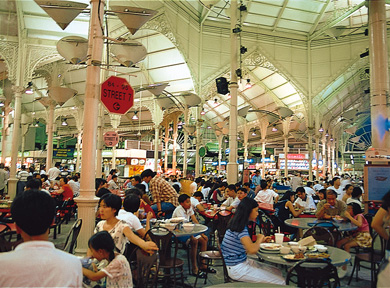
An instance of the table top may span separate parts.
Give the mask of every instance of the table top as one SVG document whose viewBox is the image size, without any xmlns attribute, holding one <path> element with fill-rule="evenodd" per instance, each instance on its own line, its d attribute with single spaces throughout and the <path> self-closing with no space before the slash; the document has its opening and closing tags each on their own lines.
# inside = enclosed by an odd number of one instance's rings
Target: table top
<svg viewBox="0 0 390 288">
<path fill-rule="evenodd" d="M 232 282 L 230 283 L 225 283 L 216 285 L 208 286 L 210 288 L 225 288 L 223 287 L 230 288 L 237 288 L 256 287 L 294 287 L 292 286 L 280 285 L 276 284 L 266 283 L 256 283 L 238 282 Z"/>
<path fill-rule="evenodd" d="M 222 216 L 226 216 L 231 214 L 231 212 L 226 210 L 222 210 L 216 209 L 218 210 L 207 210 L 203 212 L 201 212 L 199 213 L 207 217 L 208 218 L 214 218 L 215 215 L 219 212 Z"/>
<path fill-rule="evenodd" d="M 291 218 L 293 219 L 289 219 L 285 220 L 285 224 L 291 227 L 304 229 L 308 229 L 312 227 L 308 224 L 311 223 L 327 222 L 331 222 L 336 226 L 338 226 L 338 230 L 341 231 L 352 231 L 357 229 L 358 227 L 355 225 L 349 222 L 345 222 L 337 223 L 332 221 L 326 220 L 319 220 L 311 218 Z"/>
<path fill-rule="evenodd" d="M 174 233 L 176 237 L 185 236 L 190 236 L 200 234 L 205 232 L 209 229 L 208 228 L 206 225 L 200 224 L 194 224 L 194 225 L 193 229 L 186 230 L 183 228 L 177 229 L 177 228 L 172 231 L 170 231 Z M 155 233 L 156 234 L 159 232 Z M 153 228 L 155 228 L 154 226 Z"/>
<path fill-rule="evenodd" d="M 351 256 L 350 253 L 346 252 L 347 251 L 335 247 L 329 246 L 325 246 L 328 248 L 327 253 L 330 254 L 331 263 L 336 267 L 341 266 L 347 263 L 351 260 Z M 280 253 L 265 253 L 262 251 L 260 251 L 256 254 L 265 260 L 265 261 L 276 264 L 280 264 L 289 266 L 293 266 L 298 261 L 288 261 L 282 258 Z"/>
</svg>

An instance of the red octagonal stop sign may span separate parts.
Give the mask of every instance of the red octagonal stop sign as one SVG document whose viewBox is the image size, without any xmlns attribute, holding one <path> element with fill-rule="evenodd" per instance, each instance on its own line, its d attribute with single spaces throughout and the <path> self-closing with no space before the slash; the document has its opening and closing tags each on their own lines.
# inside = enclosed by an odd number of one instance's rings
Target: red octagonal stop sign
<svg viewBox="0 0 390 288">
<path fill-rule="evenodd" d="M 131 86 L 126 79 L 114 76 L 110 76 L 106 81 L 101 84 L 101 101 L 105 106 L 109 112 L 123 115 L 133 106 L 134 102 L 134 90 Z"/>
</svg>

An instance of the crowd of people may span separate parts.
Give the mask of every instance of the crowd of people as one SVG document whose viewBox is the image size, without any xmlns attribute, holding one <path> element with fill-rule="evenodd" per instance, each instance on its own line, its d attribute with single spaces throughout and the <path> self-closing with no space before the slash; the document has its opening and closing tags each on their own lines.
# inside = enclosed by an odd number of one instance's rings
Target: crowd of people
<svg viewBox="0 0 390 288">
<path fill-rule="evenodd" d="M 260 202 L 274 206 L 274 212 L 270 216 L 275 227 L 288 234 L 293 240 L 297 230 L 284 224 L 286 219 L 297 217 L 306 212 L 314 213 L 318 219 L 329 219 L 340 217 L 356 225 L 358 229 L 338 242 L 337 246 L 349 252 L 352 247 L 370 247 L 372 239 L 369 230 L 369 224 L 363 213 L 362 196 L 363 192 L 361 187 L 352 181 L 348 175 L 336 176 L 329 181 L 323 180 L 305 183 L 299 174 L 278 180 L 270 177 L 262 178 L 258 170 L 246 183 L 229 183 L 222 177 L 199 178 L 187 177 L 188 185 L 171 175 L 166 177 L 157 175 L 150 168 L 122 183 L 117 182 L 117 172 L 114 168 L 106 178 L 96 178 L 96 196 L 100 198 L 97 209 L 95 233 L 88 242 L 88 256 L 100 261 L 105 260 L 107 264 L 98 270 L 81 269 L 79 260 L 76 265 L 73 256 L 58 251 L 48 244 L 49 218 L 53 219 L 53 207 L 55 200 L 49 192 L 57 185 L 55 192 L 64 199 L 72 199 L 78 195 L 77 186 L 80 174 L 71 176 L 65 166 L 62 170 L 57 165 L 44 173 L 27 174 L 25 189 L 30 193 L 19 193 L 12 205 L 11 212 L 24 242 L 13 252 L 6 253 L 0 257 L 0 266 L 5 267 L 4 261 L 18 261 L 12 259 L 18 255 L 34 255 L 34 249 L 42 247 L 52 258 L 49 262 L 62 257 L 66 263 L 73 266 L 69 273 L 73 273 L 71 281 L 66 273 L 62 285 L 71 287 L 80 286 L 83 276 L 95 282 L 105 278 L 107 287 L 121 286 L 132 287 L 133 283 L 129 264 L 123 254 L 129 242 L 149 253 L 154 253 L 158 248 L 155 243 L 144 237 L 151 226 L 150 219 L 157 218 L 183 217 L 188 221 L 198 223 L 205 210 L 204 203 L 216 205 L 234 213 L 221 244 L 222 252 L 230 278 L 241 281 L 285 284 L 279 269 L 250 260 L 246 255 L 258 252 L 261 243 L 270 241 L 270 235 L 258 235 L 254 238 L 250 236 L 247 228 L 250 221 L 257 222 Z M 207 249 L 209 236 L 209 232 L 177 239 L 184 243 L 190 243 L 192 272 L 202 278 L 205 277 L 204 272 L 215 273 L 216 271 L 196 261 L 198 248 L 201 252 Z M 386 199 L 371 227 L 388 240 L 388 234 L 382 227 L 390 221 L 390 199 Z M 0 277 L 0 286 L 12 286 L 16 283 L 23 286 L 24 280 L 5 280 L 13 277 L 1 277 L 8 270 L 3 268 Z M 291 187 L 281 195 L 277 192 L 281 184 Z M 33 220 L 38 217 L 48 220 L 37 225 Z M 115 191 L 124 188 L 125 196 L 121 198 Z M 29 217 L 19 216 L 21 210 L 29 211 Z M 32 195 L 42 203 L 48 203 L 43 206 L 30 199 Z M 42 286 L 52 283 L 53 279 L 47 278 Z M 140 224 L 145 218 L 145 225 Z"/>
</svg>

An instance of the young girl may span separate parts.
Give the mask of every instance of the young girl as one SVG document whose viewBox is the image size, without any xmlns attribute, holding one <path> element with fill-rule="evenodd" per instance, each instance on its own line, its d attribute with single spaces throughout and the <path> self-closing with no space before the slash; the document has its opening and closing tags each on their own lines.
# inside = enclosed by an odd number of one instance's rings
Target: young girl
<svg viewBox="0 0 390 288">
<path fill-rule="evenodd" d="M 92 235 L 88 242 L 88 245 L 93 257 L 99 261 L 106 260 L 110 263 L 106 267 L 99 271 L 94 264 L 94 271 L 84 268 L 83 269 L 83 275 L 93 281 L 97 281 L 102 278 L 106 277 L 106 288 L 115 287 L 133 287 L 132 276 L 129 264 L 125 256 L 114 252 L 115 247 L 115 243 L 110 234 L 106 231 L 102 231 Z"/>
<path fill-rule="evenodd" d="M 337 242 L 337 247 L 340 248 L 343 246 L 344 250 L 349 253 L 351 248 L 358 246 L 364 248 L 371 247 L 372 243 L 372 238 L 370 234 L 369 228 L 369 224 L 363 215 L 360 205 L 356 203 L 351 203 L 347 205 L 347 210 L 344 215 L 348 219 L 359 228 L 354 232 L 352 236 L 342 239 Z M 342 268 L 342 270 L 346 271 L 347 267 L 345 264 Z"/>
<path fill-rule="evenodd" d="M 118 213 L 122 206 L 122 201 L 120 197 L 114 194 L 109 193 L 102 196 L 99 201 L 99 206 L 100 218 L 104 219 L 98 223 L 95 229 L 95 233 L 102 231 L 108 231 L 114 240 L 115 245 L 120 252 L 123 253 L 125 249 L 125 245 L 128 240 L 141 248 L 146 251 L 151 251 L 158 250 L 157 246 L 154 242 L 148 241 L 143 240 L 133 233 L 129 226 L 126 222 L 120 220 L 116 217 Z"/>
<path fill-rule="evenodd" d="M 354 188 L 353 185 L 349 184 L 347 184 L 344 189 L 345 191 L 345 193 L 342 199 L 343 202 L 347 203 L 347 200 L 352 197 L 352 193 Z"/>
<path fill-rule="evenodd" d="M 282 285 L 286 285 L 281 273 L 277 268 L 269 266 L 263 263 L 259 263 L 247 258 L 247 254 L 253 254 L 257 253 L 262 242 L 267 242 L 271 239 L 261 234 L 257 234 L 257 240 L 253 243 L 249 235 L 247 226 L 248 226 L 249 221 L 256 221 L 258 214 L 258 204 L 255 200 L 245 197 L 241 201 L 236 210 L 234 217 L 229 221 L 227 230 L 221 246 L 222 251 L 222 255 L 227 266 L 229 277 L 235 280 L 254 283 L 270 283 Z"/>
</svg>

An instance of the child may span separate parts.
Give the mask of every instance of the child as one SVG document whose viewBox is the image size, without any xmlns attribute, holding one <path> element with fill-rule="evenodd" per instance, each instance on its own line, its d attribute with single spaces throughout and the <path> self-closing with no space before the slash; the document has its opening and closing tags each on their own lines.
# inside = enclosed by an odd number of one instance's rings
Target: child
<svg viewBox="0 0 390 288">
<path fill-rule="evenodd" d="M 191 259 L 193 270 L 193 275 L 198 275 L 198 269 L 196 261 L 197 257 L 197 252 L 198 242 L 200 245 L 200 251 L 206 251 L 207 247 L 208 238 L 205 234 L 201 234 L 196 236 L 189 236 L 191 237 L 186 236 L 178 237 L 178 241 L 186 243 L 189 238 L 191 242 Z M 172 218 L 177 217 L 184 217 L 188 221 L 192 220 L 192 222 L 198 224 L 198 221 L 195 216 L 192 207 L 190 197 L 186 194 L 181 194 L 178 198 L 180 205 L 175 209 L 173 213 Z M 199 274 L 199 278 L 205 278 L 206 276 L 203 271 Z M 215 269 L 209 269 L 208 273 L 216 273 Z M 206 269 L 204 264 L 201 270 Z"/>
<path fill-rule="evenodd" d="M 354 224 L 359 228 L 355 231 L 354 231 L 353 235 L 346 238 L 342 239 L 337 242 L 337 247 L 340 248 L 343 246 L 344 250 L 349 253 L 351 248 L 358 246 L 364 248 L 371 247 L 372 243 L 372 238 L 370 234 L 369 226 L 368 222 L 363 215 L 360 205 L 356 203 L 351 203 L 347 205 L 347 210 L 344 214 L 344 217 L 350 220 Z M 342 268 L 345 272 L 338 276 L 341 278 L 345 275 L 347 268 L 345 264 Z"/>
<path fill-rule="evenodd" d="M 93 281 L 97 281 L 102 278 L 106 277 L 106 287 L 133 287 L 132 276 L 129 263 L 126 258 L 122 255 L 118 253 L 114 252 L 115 244 L 110 234 L 106 231 L 101 231 L 91 236 L 88 242 L 89 249 L 91 250 L 92 256 L 99 261 L 106 260 L 110 263 L 100 271 L 97 271 L 96 265 L 94 265 L 94 271 L 88 270 L 90 269 L 83 268 L 83 275 Z"/>
</svg>

